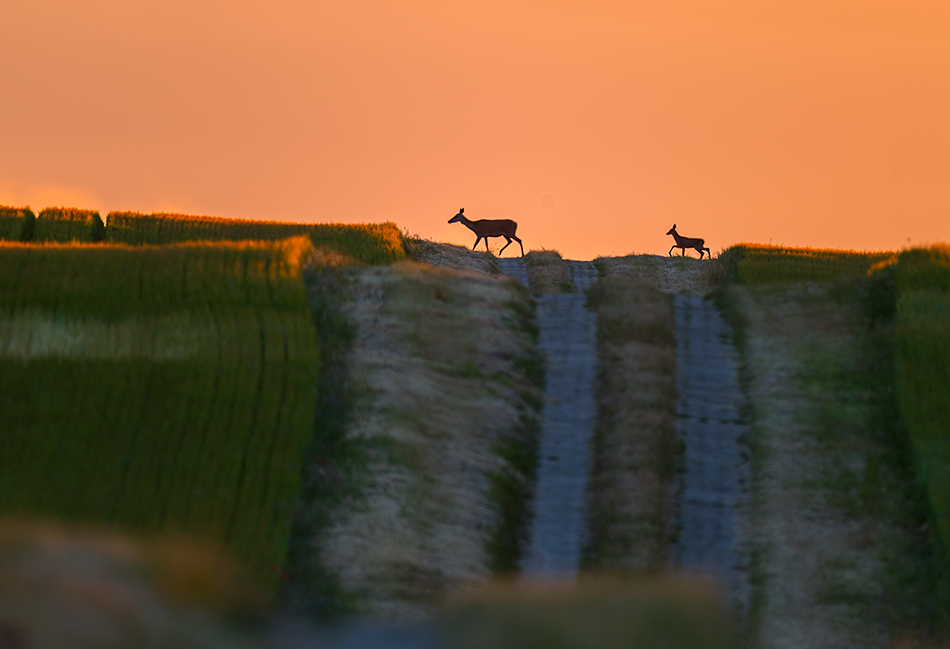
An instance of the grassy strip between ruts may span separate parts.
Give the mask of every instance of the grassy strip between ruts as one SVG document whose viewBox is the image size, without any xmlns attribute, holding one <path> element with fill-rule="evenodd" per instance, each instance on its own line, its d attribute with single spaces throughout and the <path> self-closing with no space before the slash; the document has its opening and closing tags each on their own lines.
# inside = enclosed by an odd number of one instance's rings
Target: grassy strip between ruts
<svg viewBox="0 0 950 649">
<path fill-rule="evenodd" d="M 20 208 L 5 206 L 0 206 L 0 241 L 25 242 L 32 239 L 35 225 L 35 215 L 29 207 Z"/>
<path fill-rule="evenodd" d="M 282 563 L 299 486 L 300 456 L 312 437 L 318 358 L 300 267 L 311 243 L 305 238 L 268 243 L 185 244 L 165 247 L 0 245 L 0 430 L 0 510 L 92 523 L 103 523 L 138 532 L 180 531 L 226 545 L 253 566 L 269 569 Z"/>
<path fill-rule="evenodd" d="M 523 257 L 529 281 L 529 289 L 534 296 L 549 294 L 569 293 L 575 290 L 568 271 L 567 265 L 558 251 L 544 249 L 531 251 Z"/>
<path fill-rule="evenodd" d="M 838 312 L 854 311 L 859 314 L 849 329 L 859 350 L 851 361 L 813 331 L 815 341 L 800 379 L 813 393 L 811 427 L 826 450 L 825 467 L 812 483 L 837 510 L 853 521 L 874 521 L 878 531 L 871 539 L 882 568 L 875 579 L 886 596 L 880 600 L 844 578 L 836 582 L 835 574 L 845 575 L 852 568 L 844 564 L 828 568 L 827 603 L 855 605 L 868 620 L 886 620 L 891 634 L 899 636 L 948 627 L 947 550 L 938 540 L 947 514 L 940 511 L 948 492 L 946 479 L 948 402 L 946 293 L 947 287 L 946 248 L 894 253 L 795 249 L 742 245 L 731 248 L 721 255 L 731 276 L 750 287 L 761 286 L 775 305 L 782 300 L 817 314 L 828 310 L 821 300 L 836 300 Z M 726 289 L 718 295 L 725 314 L 737 330 L 737 342 L 747 359 L 747 317 L 734 290 Z M 753 430 L 754 463 L 758 474 L 763 466 L 762 430 Z"/>
<path fill-rule="evenodd" d="M 661 293 L 654 282 L 632 273 L 628 275 L 620 259 L 611 264 L 598 264 L 606 274 L 588 291 L 588 303 L 597 315 L 599 371 L 597 381 L 598 412 L 591 483 L 588 496 L 588 520 L 589 538 L 582 557 L 585 569 L 632 574 L 660 571 L 667 564 L 670 541 L 674 534 L 670 503 L 679 450 L 676 434 L 676 354 L 672 295 Z"/>
<path fill-rule="evenodd" d="M 367 224 L 315 224 L 246 220 L 164 213 L 142 214 L 131 212 L 111 212 L 107 217 L 105 236 L 108 242 L 136 245 L 150 244 L 160 245 L 189 241 L 218 241 L 273 240 L 302 235 L 310 236 L 315 248 L 329 248 L 362 263 L 373 264 L 387 264 L 406 257 L 402 235 L 395 223 Z"/>
</svg>

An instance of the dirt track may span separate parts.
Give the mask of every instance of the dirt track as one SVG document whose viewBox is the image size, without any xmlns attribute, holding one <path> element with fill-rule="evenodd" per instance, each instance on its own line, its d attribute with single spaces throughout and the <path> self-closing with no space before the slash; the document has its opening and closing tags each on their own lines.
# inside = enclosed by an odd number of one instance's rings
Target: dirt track
<svg viewBox="0 0 950 649">
<path fill-rule="evenodd" d="M 591 448 L 596 413 L 594 386 L 597 361 L 595 316 L 585 305 L 585 291 L 596 278 L 596 271 L 591 262 L 568 262 L 575 292 L 545 295 L 538 298 L 537 320 L 540 331 L 539 344 L 546 357 L 547 382 L 541 434 L 540 461 L 534 506 L 534 518 L 530 544 L 523 563 L 523 573 L 525 577 L 549 576 L 574 577 L 578 571 L 586 518 L 586 500 Z M 503 259 L 500 264 L 503 272 L 527 284 L 527 274 L 521 259 Z"/>
<path fill-rule="evenodd" d="M 698 296 L 677 295 L 675 299 L 679 401 L 677 406 L 678 434 L 683 443 L 684 455 L 677 500 L 678 537 L 672 556 L 672 565 L 681 570 L 713 573 L 730 597 L 732 607 L 743 614 L 749 609 L 749 558 L 742 531 L 745 527 L 742 515 L 747 513 L 751 480 L 747 442 L 749 426 L 742 413 L 745 399 L 739 381 L 739 359 L 732 343 L 732 330 L 723 321 L 713 303 Z"/>
</svg>

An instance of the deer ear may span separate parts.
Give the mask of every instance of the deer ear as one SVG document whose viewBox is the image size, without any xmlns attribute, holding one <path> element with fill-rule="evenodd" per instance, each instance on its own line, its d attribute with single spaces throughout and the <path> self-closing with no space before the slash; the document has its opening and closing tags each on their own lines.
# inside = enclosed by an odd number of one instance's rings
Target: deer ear
<svg viewBox="0 0 950 649">
<path fill-rule="evenodd" d="M 676 227 L 676 226 L 674 223 L 672 227 L 674 230 Z"/>
<path fill-rule="evenodd" d="M 460 212 L 459 212 L 460 214 L 464 212 L 464 208 L 460 208 Z"/>
</svg>

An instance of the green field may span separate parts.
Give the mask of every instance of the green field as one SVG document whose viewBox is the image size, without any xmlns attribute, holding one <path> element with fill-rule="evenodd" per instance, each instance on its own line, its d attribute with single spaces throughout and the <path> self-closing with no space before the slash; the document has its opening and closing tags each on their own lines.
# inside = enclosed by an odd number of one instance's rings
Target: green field
<svg viewBox="0 0 950 649">
<path fill-rule="evenodd" d="M 89 243 L 97 243 L 102 241 L 104 236 L 104 225 L 100 216 L 97 211 L 74 208 L 57 207 L 43 209 L 37 217 L 33 235 L 31 241 L 40 243 L 51 242 L 66 243 L 70 242 Z"/>
<path fill-rule="evenodd" d="M 891 467 L 899 473 L 906 464 L 906 483 L 899 487 L 909 495 L 904 507 L 921 511 L 919 520 L 912 511 L 890 512 L 890 521 L 917 521 L 913 532 L 919 537 L 921 532 L 932 528 L 931 540 L 923 542 L 933 550 L 909 549 L 920 554 L 916 558 L 918 574 L 910 579 L 923 589 L 924 581 L 932 581 L 939 611 L 934 615 L 950 626 L 950 247 L 945 245 L 907 250 L 899 253 L 796 249 L 741 244 L 728 249 L 719 257 L 732 279 L 749 286 L 807 281 L 825 283 L 842 303 L 861 303 L 865 318 L 868 363 L 872 373 L 861 380 L 879 388 L 881 413 L 869 435 L 888 440 Z M 862 489 L 866 507 L 889 499 L 876 494 L 881 490 L 896 487 L 877 484 L 877 463 L 869 462 Z M 908 557 L 892 557 L 894 564 L 909 561 Z"/>
<path fill-rule="evenodd" d="M 903 251 L 893 266 L 880 269 L 881 273 L 893 273 L 896 280 L 895 345 L 896 392 L 901 413 L 913 447 L 919 479 L 925 484 L 934 518 L 945 553 L 950 554 L 950 246 Z"/>
<path fill-rule="evenodd" d="M 805 248 L 792 248 L 755 244 L 737 244 L 724 251 L 719 258 L 733 278 L 745 284 L 758 284 L 787 281 L 824 281 L 863 277 L 872 265 L 894 255 L 889 252 L 868 252 Z"/>
<path fill-rule="evenodd" d="M 33 235 L 33 230 L 35 223 L 35 216 L 29 207 L 19 208 L 0 205 L 0 241 L 11 241 L 16 242 L 27 241 L 31 239 Z"/>
<path fill-rule="evenodd" d="M 244 220 L 160 213 L 154 214 L 142 214 L 131 212 L 111 212 L 107 217 L 106 240 L 113 243 L 162 245 L 187 241 L 219 241 L 274 240 L 301 235 L 309 235 L 316 248 L 328 248 L 358 262 L 373 264 L 387 264 L 405 257 L 401 233 L 394 223 L 370 224 L 315 224 Z"/>
<path fill-rule="evenodd" d="M 878 281 L 871 283 L 869 295 L 877 300 L 872 306 L 877 316 L 893 317 L 893 385 L 902 426 L 911 442 L 918 480 L 924 485 L 944 553 L 950 557 L 950 401 L 950 246 L 940 246 L 907 250 L 898 254 L 883 252 L 864 252 L 787 248 L 742 244 L 728 249 L 720 257 L 732 270 L 733 277 L 746 284 L 761 284 L 792 281 L 866 281 L 869 274 Z"/>
<path fill-rule="evenodd" d="M 302 237 L 281 242 L 228 244 L 184 244 L 160 247 L 0 244 L 0 447 L 0 511 L 111 525 L 134 532 L 181 531 L 227 545 L 253 566 L 282 564 L 301 477 L 302 453 L 312 438 L 318 368 L 315 335 L 300 270 L 311 243 Z"/>
</svg>

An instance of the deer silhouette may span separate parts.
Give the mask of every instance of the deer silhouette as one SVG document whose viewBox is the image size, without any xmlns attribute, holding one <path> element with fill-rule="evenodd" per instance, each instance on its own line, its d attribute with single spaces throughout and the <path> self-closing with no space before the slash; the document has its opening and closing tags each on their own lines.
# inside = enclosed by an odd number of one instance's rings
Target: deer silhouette
<svg viewBox="0 0 950 649">
<path fill-rule="evenodd" d="M 506 245 L 499 251 L 499 255 L 510 245 L 513 240 L 518 242 L 524 257 L 524 252 L 522 242 L 516 235 L 517 223 L 512 220 L 505 219 L 499 220 L 485 220 L 471 221 L 464 216 L 464 208 L 460 208 L 460 210 L 448 223 L 460 222 L 474 232 L 477 236 L 473 249 L 477 247 L 478 243 L 484 238 L 486 243 L 486 251 L 489 251 L 487 238 L 503 236 L 507 241 Z"/>
<path fill-rule="evenodd" d="M 683 250 L 683 256 L 685 256 L 685 250 L 689 248 L 697 250 L 700 254 L 700 259 L 703 259 L 703 250 L 711 258 L 710 250 L 704 246 L 704 239 L 700 238 L 692 238 L 680 236 L 676 231 L 676 224 L 665 234 L 674 236 L 675 243 L 670 249 L 669 254 L 671 257 L 673 249 L 680 248 Z"/>
</svg>

